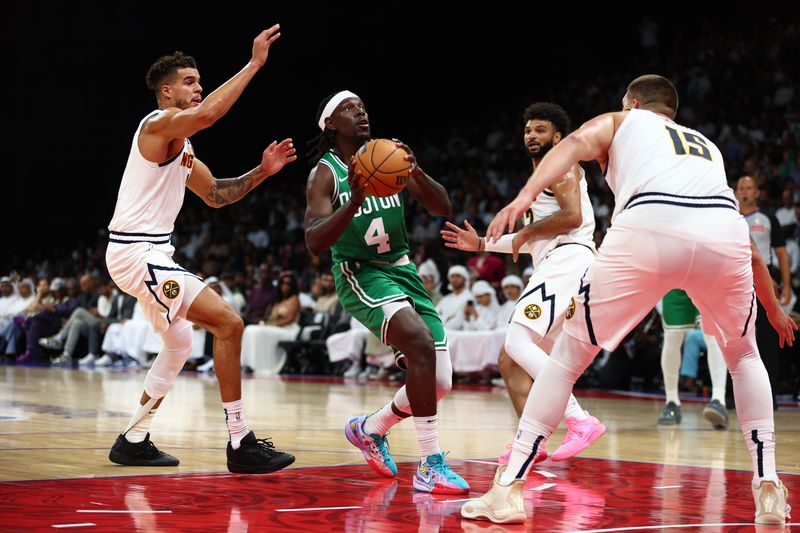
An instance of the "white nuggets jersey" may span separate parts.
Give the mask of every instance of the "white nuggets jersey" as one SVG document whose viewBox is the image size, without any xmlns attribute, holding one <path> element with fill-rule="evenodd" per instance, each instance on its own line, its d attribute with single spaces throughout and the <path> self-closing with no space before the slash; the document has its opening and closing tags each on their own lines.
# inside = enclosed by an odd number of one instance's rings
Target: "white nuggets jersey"
<svg viewBox="0 0 800 533">
<path fill-rule="evenodd" d="M 698 132 L 682 126 L 663 116 L 646 110 L 632 109 L 615 134 L 608 155 L 606 179 L 615 196 L 616 204 L 612 220 L 624 209 L 638 205 L 652 203 L 679 205 L 727 207 L 739 210 L 732 190 L 728 186 L 721 153 L 715 145 Z"/>
<path fill-rule="evenodd" d="M 163 111 L 155 111 L 142 120 L 134 135 L 129 157 L 122 178 L 114 214 L 108 228 L 113 233 L 120 234 L 131 233 L 167 237 L 173 230 L 175 221 L 183 204 L 187 180 L 191 174 L 194 154 L 191 144 L 186 138 L 182 150 L 165 162 L 157 163 L 146 160 L 139 150 L 138 140 L 143 124 Z"/>
<path fill-rule="evenodd" d="M 584 171 L 581 167 L 581 177 L 579 183 L 581 198 L 582 224 L 567 233 L 556 236 L 550 239 L 538 239 L 532 242 L 530 252 L 535 269 L 546 256 L 550 252 L 561 244 L 574 243 L 585 245 L 594 251 L 595 247 L 593 238 L 595 229 L 595 220 L 591 201 L 588 194 L 588 189 Z M 525 225 L 552 215 L 562 209 L 552 191 L 546 189 L 537 197 L 522 217 Z"/>
</svg>

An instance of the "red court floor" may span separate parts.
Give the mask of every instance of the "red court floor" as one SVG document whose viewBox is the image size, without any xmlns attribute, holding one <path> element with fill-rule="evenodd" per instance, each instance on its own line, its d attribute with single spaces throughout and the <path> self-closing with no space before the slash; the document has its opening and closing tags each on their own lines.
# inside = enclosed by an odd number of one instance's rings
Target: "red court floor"
<svg viewBox="0 0 800 533">
<path fill-rule="evenodd" d="M 798 522 L 783 528 L 753 527 L 753 503 L 749 486 L 751 472 L 578 458 L 562 463 L 544 462 L 530 477 L 525 489 L 530 518 L 526 525 L 504 526 L 460 519 L 461 498 L 416 493 L 411 485 L 414 464 L 402 463 L 396 480 L 378 478 L 368 466 L 298 468 L 264 476 L 217 474 L 147 476 L 0 482 L 0 531 L 128 531 L 151 532 L 181 531 L 226 532 L 290 531 L 295 532 L 359 532 L 548 531 L 639 531 L 758 532 L 800 531 Z M 471 483 L 474 497 L 489 488 L 495 465 L 488 462 L 452 460 L 453 465 Z M 800 494 L 800 476 L 782 476 L 793 495 Z"/>
</svg>

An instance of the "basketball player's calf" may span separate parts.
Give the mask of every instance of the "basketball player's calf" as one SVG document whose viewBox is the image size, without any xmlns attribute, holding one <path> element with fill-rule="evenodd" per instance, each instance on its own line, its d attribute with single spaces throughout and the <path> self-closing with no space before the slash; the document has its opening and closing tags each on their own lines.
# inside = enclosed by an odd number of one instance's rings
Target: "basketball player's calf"
<svg viewBox="0 0 800 533">
<path fill-rule="evenodd" d="M 227 306 L 221 307 L 215 304 L 223 302 L 215 292 L 204 288 L 199 290 L 188 312 L 190 319 L 215 335 L 215 348 L 221 391 L 228 429 L 231 439 L 227 447 L 228 468 L 231 472 L 248 473 L 267 473 L 283 468 L 294 462 L 294 456 L 275 450 L 271 442 L 255 438 L 253 432 L 248 430 L 242 411 L 241 390 L 238 356 L 243 325 L 240 318 Z M 168 393 L 191 351 L 191 333 L 192 323 L 182 318 L 176 318 L 162 336 L 164 347 L 156 358 L 145 379 L 145 389 L 139 410 L 134 414 L 125 431 L 117 439 L 109 455 L 111 462 L 131 466 L 175 466 L 179 464 L 178 459 L 157 449 L 149 439 L 149 426 L 163 397 Z M 236 373 L 230 370 L 235 367 Z"/>
<path fill-rule="evenodd" d="M 417 432 L 421 458 L 413 482 L 416 489 L 424 492 L 458 494 L 468 492 L 469 488 L 466 482 L 451 470 L 439 448 L 438 433 L 437 400 L 447 394 L 452 385 L 452 370 L 448 351 L 443 347 L 438 353 L 434 348 L 434 340 L 429 328 L 407 302 L 402 302 L 398 309 L 385 309 L 389 323 L 388 340 L 401 353 L 405 355 L 409 374 L 405 385 L 398 390 L 394 399 L 372 415 L 350 419 L 346 433 L 348 440 L 361 450 L 370 465 L 380 474 L 390 478 L 397 473 L 396 467 L 388 451 L 388 443 L 385 436 L 390 428 L 412 414 Z"/>
<path fill-rule="evenodd" d="M 109 458 L 112 462 L 128 466 L 176 466 L 180 463 L 177 458 L 161 451 L 150 441 L 149 427 L 163 398 L 167 394 L 191 351 L 191 323 L 182 319 L 177 319 L 167 331 L 162 335 L 163 347 L 145 377 L 143 394 L 140 407 L 131 419 L 125 431 L 118 436 L 109 454 Z"/>
</svg>

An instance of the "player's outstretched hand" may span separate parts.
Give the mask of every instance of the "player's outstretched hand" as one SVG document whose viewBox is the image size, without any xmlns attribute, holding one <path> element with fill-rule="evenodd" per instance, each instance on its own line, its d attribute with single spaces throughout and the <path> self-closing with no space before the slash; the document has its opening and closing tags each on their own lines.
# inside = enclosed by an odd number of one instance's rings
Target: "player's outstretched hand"
<svg viewBox="0 0 800 533">
<path fill-rule="evenodd" d="M 782 349 L 786 343 L 789 347 L 793 345 L 795 335 L 794 332 L 799 328 L 791 317 L 784 312 L 783 308 L 776 306 L 776 310 L 771 315 L 768 313 L 768 320 L 779 336 L 779 344 Z"/>
<path fill-rule="evenodd" d="M 265 64 L 271 44 L 280 37 L 280 24 L 276 24 L 271 27 L 263 31 L 254 39 L 252 53 L 252 61 L 261 67 Z"/>
<path fill-rule="evenodd" d="M 280 171 L 285 165 L 297 159 L 296 152 L 291 138 L 287 138 L 280 142 L 274 141 L 265 149 L 262 155 L 261 167 L 266 173 L 269 176 L 273 175 Z"/>
<path fill-rule="evenodd" d="M 448 221 L 444 222 L 450 230 L 444 229 L 440 230 L 440 234 L 445 242 L 445 246 L 451 248 L 455 248 L 460 250 L 473 252 L 479 250 L 480 239 L 475 229 L 471 225 L 467 219 L 464 223 L 466 230 Z"/>
<path fill-rule="evenodd" d="M 530 207 L 530 203 L 518 197 L 501 210 L 495 215 L 488 228 L 486 234 L 486 238 L 491 240 L 491 243 L 495 241 L 506 232 L 513 232 L 516 219 L 523 215 L 526 210 Z"/>
</svg>

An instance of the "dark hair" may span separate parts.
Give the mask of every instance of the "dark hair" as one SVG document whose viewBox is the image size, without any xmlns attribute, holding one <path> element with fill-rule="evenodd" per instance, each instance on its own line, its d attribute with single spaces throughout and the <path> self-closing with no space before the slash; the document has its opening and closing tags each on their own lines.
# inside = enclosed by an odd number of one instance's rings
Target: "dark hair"
<svg viewBox="0 0 800 533">
<path fill-rule="evenodd" d="M 323 155 L 331 149 L 335 147 L 335 133 L 325 128 L 322 132 L 307 142 L 307 144 L 310 148 L 306 154 L 310 165 L 315 165 Z M 327 104 L 340 90 L 329 95 L 320 102 L 316 116 L 316 123 L 318 124 L 324 109 Z"/>
<path fill-rule="evenodd" d="M 166 55 L 159 58 L 152 64 L 147 73 L 146 78 L 146 82 L 149 89 L 156 91 L 172 76 L 181 68 L 197 68 L 195 59 L 191 56 L 186 55 L 179 51 L 175 51 L 173 55 Z"/>
<path fill-rule="evenodd" d="M 299 288 L 297 279 L 293 272 L 281 272 L 278 278 L 278 284 L 276 297 L 276 301 L 281 301 L 295 295 L 299 294 Z M 289 293 L 284 296 L 280 286 L 285 278 L 288 278 L 289 286 Z"/>
<path fill-rule="evenodd" d="M 628 85 L 627 90 L 629 96 L 639 101 L 641 108 L 650 110 L 662 113 L 674 118 L 677 112 L 678 106 L 678 95 L 675 86 L 666 78 L 659 75 L 644 75 L 635 79 Z"/>
<path fill-rule="evenodd" d="M 523 118 L 525 122 L 532 120 L 545 120 L 552 123 L 556 132 L 560 132 L 563 138 L 569 134 L 571 125 L 569 117 L 565 110 L 560 105 L 550 102 L 538 102 L 530 105 L 523 113 Z"/>
</svg>

